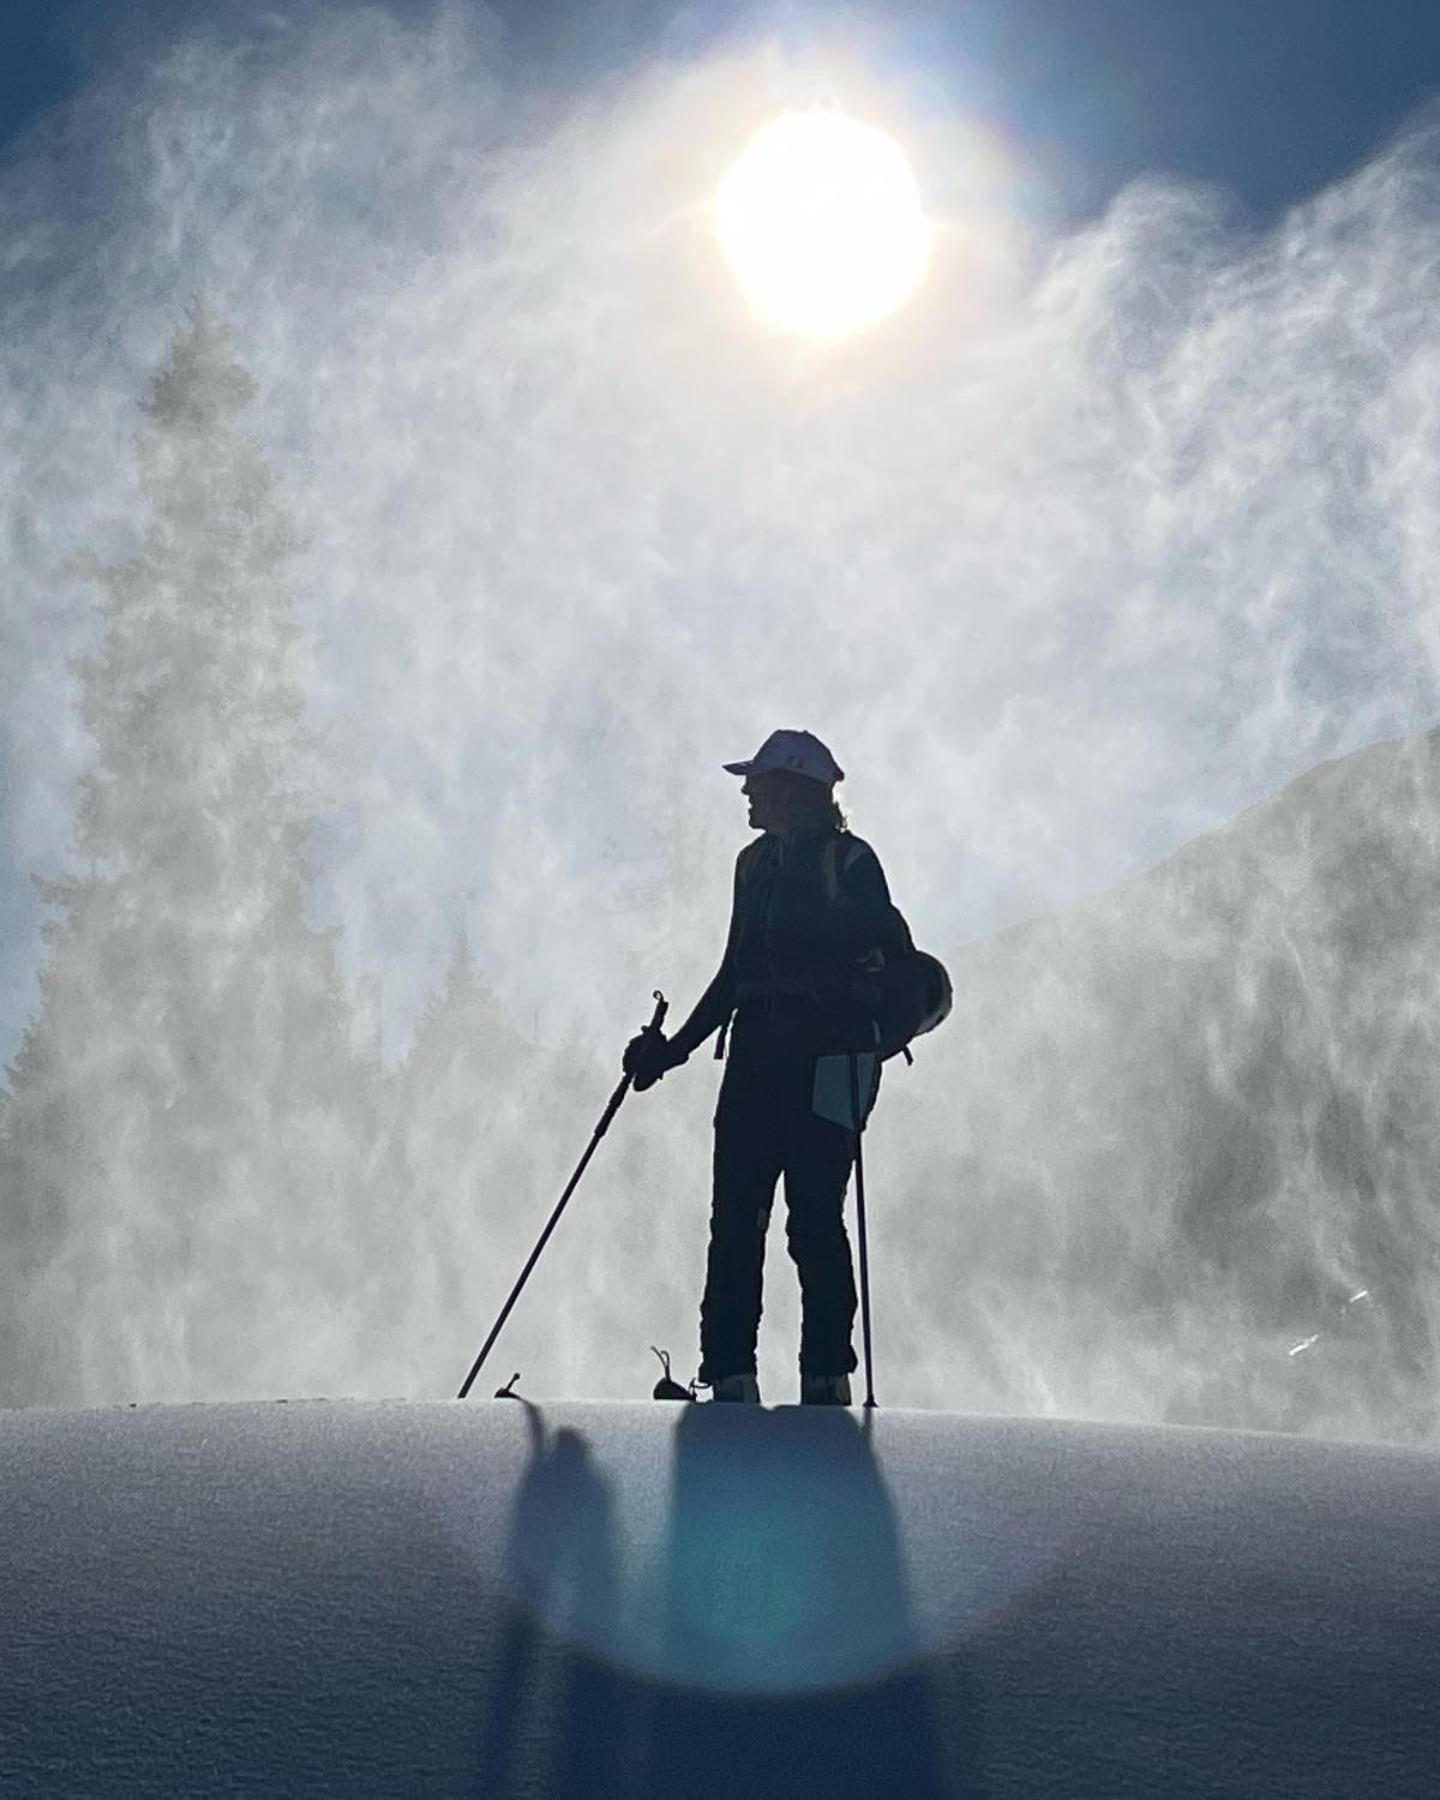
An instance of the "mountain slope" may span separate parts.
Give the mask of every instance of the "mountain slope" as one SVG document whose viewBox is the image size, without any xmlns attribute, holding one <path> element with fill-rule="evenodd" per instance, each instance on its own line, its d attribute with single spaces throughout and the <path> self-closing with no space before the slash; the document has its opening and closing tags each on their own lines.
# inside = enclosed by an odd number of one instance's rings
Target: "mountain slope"
<svg viewBox="0 0 1440 1800">
<path fill-rule="evenodd" d="M 1433 1192 L 1440 1151 L 1440 739 L 1434 734 L 1322 765 L 1265 805 L 1139 878 L 1068 913 L 1015 928 L 956 959 L 957 1018 L 946 1030 L 929 1115 L 912 1106 L 900 1130 L 945 1149 L 911 1186 L 916 1310 L 953 1319 L 966 1402 L 1395 1437 L 1432 1430 L 1440 1309 L 1440 1219 Z M 927 1354 L 919 1342 L 898 1354 L 902 1366 Z"/>
</svg>

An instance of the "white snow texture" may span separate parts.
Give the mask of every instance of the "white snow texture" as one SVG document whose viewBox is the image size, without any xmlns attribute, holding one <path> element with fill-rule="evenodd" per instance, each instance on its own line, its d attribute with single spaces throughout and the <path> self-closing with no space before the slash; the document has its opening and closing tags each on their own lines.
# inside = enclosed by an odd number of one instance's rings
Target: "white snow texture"
<svg viewBox="0 0 1440 1800">
<path fill-rule="evenodd" d="M 0 1793 L 19 1796 L 177 1795 L 803 1796 L 1336 1796 L 1434 1794 L 1440 1544 L 1435 1455 L 1270 1436 L 913 1414 L 657 1405 L 315 1403 L 15 1414 L 0 1418 L 0 1620 Z"/>
</svg>

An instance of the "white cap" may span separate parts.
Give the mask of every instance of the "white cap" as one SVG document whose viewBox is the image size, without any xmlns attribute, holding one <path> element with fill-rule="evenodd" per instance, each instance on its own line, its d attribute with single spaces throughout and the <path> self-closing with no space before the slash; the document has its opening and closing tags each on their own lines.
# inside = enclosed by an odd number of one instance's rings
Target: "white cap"
<svg viewBox="0 0 1440 1800">
<path fill-rule="evenodd" d="M 782 729 L 771 733 L 751 760 L 724 764 L 727 772 L 741 776 L 776 771 L 784 771 L 800 775 L 829 786 L 843 779 L 843 773 L 828 748 L 815 736 L 807 731 Z"/>
</svg>

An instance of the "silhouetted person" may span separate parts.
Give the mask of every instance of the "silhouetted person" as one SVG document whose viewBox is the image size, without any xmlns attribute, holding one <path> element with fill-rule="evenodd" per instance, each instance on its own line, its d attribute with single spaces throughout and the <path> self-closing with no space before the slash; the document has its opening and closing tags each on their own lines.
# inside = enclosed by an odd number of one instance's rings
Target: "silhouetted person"
<svg viewBox="0 0 1440 1800">
<path fill-rule="evenodd" d="M 648 1028 L 628 1045 L 624 1061 L 638 1091 L 650 1086 L 716 1032 L 729 1032 L 729 1053 L 715 1120 L 713 1198 L 707 1276 L 701 1311 L 701 1379 L 719 1400 L 759 1401 L 756 1360 L 765 1237 L 777 1179 L 783 1174 L 788 1215 L 787 1240 L 802 1289 L 801 1399 L 812 1404 L 849 1404 L 856 1289 L 842 1206 L 855 1151 L 851 1052 L 859 1075 L 862 1124 L 879 1083 L 876 975 L 911 946 L 907 927 L 892 902 L 874 850 L 850 833 L 832 792 L 843 774 L 826 746 L 807 731 L 774 731 L 751 760 L 724 766 L 743 778 L 752 824 L 764 834 L 741 852 L 736 865 L 732 917 L 721 966 L 690 1016 L 671 1038 Z"/>
</svg>

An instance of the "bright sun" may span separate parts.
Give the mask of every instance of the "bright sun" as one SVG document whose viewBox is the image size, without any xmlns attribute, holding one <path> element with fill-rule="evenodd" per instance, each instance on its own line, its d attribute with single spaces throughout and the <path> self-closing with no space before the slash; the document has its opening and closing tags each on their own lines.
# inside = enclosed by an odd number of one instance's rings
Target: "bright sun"
<svg viewBox="0 0 1440 1800">
<path fill-rule="evenodd" d="M 908 297 L 927 271 L 931 237 L 909 162 L 897 144 L 881 130 L 831 110 L 786 114 L 762 129 L 724 176 L 716 197 L 716 224 L 720 241 L 755 308 L 779 328 L 816 340 L 836 342 L 881 321 Z"/>
</svg>

